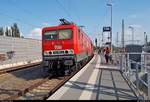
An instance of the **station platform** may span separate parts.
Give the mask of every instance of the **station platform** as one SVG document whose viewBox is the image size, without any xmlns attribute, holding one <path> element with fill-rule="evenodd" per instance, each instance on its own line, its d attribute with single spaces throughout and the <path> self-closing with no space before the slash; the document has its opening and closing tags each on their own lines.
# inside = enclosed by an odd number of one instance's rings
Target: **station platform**
<svg viewBox="0 0 150 102">
<path fill-rule="evenodd" d="M 96 54 L 90 62 L 83 68 L 73 77 L 65 84 L 46 100 L 136 100 L 138 99 L 136 95 L 132 89 L 123 77 L 117 66 L 114 66 L 105 64 L 101 64 L 101 58 L 100 56 Z"/>
</svg>

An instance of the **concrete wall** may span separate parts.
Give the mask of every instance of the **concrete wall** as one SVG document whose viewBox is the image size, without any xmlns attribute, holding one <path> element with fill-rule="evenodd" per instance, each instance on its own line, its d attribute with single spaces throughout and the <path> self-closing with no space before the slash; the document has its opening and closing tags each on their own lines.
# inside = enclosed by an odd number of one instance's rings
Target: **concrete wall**
<svg viewBox="0 0 150 102">
<path fill-rule="evenodd" d="M 41 42 L 40 40 L 29 39 L 17 38 L 8 37 L 0 36 L 0 68 L 8 67 L 16 65 L 30 63 L 30 62 L 33 63 L 31 62 L 41 61 L 42 57 Z"/>
</svg>

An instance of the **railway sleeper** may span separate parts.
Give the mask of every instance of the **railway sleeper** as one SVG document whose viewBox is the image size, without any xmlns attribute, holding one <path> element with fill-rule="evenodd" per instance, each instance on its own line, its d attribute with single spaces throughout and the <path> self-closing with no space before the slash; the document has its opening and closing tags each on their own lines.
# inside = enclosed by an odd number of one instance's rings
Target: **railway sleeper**
<svg viewBox="0 0 150 102">
<path fill-rule="evenodd" d="M 24 91 L 20 92 L 21 93 L 17 95 L 20 96 L 24 99 L 26 100 L 27 98 L 27 100 L 30 99 L 28 100 L 33 99 L 31 100 L 38 99 L 45 99 L 52 94 L 53 94 L 54 90 L 58 88 L 58 86 L 54 89 L 50 91 L 49 86 L 50 85 L 44 84 L 40 86 L 40 84 L 42 83 L 37 83 L 39 84 L 34 85 L 34 87 L 29 88 Z M 69 69 L 71 73 L 72 72 L 78 68 L 79 71 L 84 65 L 85 64 L 87 64 L 92 57 L 91 56 L 88 60 L 84 60 L 77 63 L 75 64 L 74 62 L 74 66 L 72 66 L 68 67 L 68 71 Z M 49 64 L 49 68 L 50 66 L 52 71 L 53 68 L 55 68 L 54 66 L 56 66 L 58 63 L 53 63 L 54 64 Z M 61 64 L 62 66 L 56 67 L 58 69 L 58 70 L 62 68 L 61 67 L 65 68 L 64 67 L 61 62 L 60 64 L 59 62 L 60 66 Z M 40 87 L 38 87 L 34 89 L 35 86 L 39 86 Z M 63 84 L 59 85 L 60 86 Z M 43 84 L 43 81 L 42 82 Z M 34 90 L 31 90 L 32 89 Z"/>
</svg>

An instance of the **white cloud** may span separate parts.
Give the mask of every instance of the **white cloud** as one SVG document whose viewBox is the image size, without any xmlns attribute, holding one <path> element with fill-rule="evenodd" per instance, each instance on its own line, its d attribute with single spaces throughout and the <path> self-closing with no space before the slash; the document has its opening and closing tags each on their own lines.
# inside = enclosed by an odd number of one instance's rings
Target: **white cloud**
<svg viewBox="0 0 150 102">
<path fill-rule="evenodd" d="M 48 26 L 50 24 L 47 22 L 42 23 L 43 26 Z"/>
<path fill-rule="evenodd" d="M 134 24 L 133 25 L 129 25 L 135 28 L 142 28 L 142 25 Z"/>
<path fill-rule="evenodd" d="M 41 35 L 42 29 L 40 28 L 34 28 L 31 32 L 31 34 L 36 35 Z"/>
<path fill-rule="evenodd" d="M 35 28 L 32 30 L 31 31 L 29 35 L 29 37 L 36 39 L 41 39 L 42 32 L 42 28 Z"/>
</svg>

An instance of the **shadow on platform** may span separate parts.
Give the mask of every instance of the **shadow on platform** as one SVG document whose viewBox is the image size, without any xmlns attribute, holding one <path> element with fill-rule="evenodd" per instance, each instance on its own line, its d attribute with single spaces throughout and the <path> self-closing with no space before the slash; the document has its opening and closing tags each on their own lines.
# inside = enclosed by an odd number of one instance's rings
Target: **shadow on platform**
<svg viewBox="0 0 150 102">
<path fill-rule="evenodd" d="M 95 94 L 96 94 L 93 99 L 96 100 L 112 100 L 108 98 L 109 99 L 105 98 L 108 96 L 109 97 L 113 97 L 113 99 L 118 100 L 122 99 L 125 100 L 137 100 L 137 96 L 136 95 L 133 91 L 129 86 L 125 80 L 126 79 L 122 78 L 124 80 L 118 79 L 119 80 L 113 78 L 117 77 L 115 75 L 116 72 L 118 72 L 116 73 L 123 77 L 119 71 L 116 71 L 115 72 L 111 70 L 101 69 L 99 69 L 100 73 L 100 75 L 96 84 L 91 84 L 83 82 L 75 81 L 68 81 L 73 85 L 65 85 L 65 87 L 67 87 L 79 90 L 84 91 L 84 90 L 89 91 Z M 106 71 L 110 73 L 110 75 L 109 73 L 111 79 L 107 78 L 104 78 L 104 73 L 106 77 L 107 76 L 104 72 Z M 116 87 L 116 83 L 118 85 L 120 84 L 124 84 L 125 82 L 126 86 L 125 88 L 117 86 Z M 109 82 L 111 81 L 112 85 L 111 87 L 109 84 L 103 84 Z M 85 87 L 88 85 L 90 87 Z"/>
</svg>

